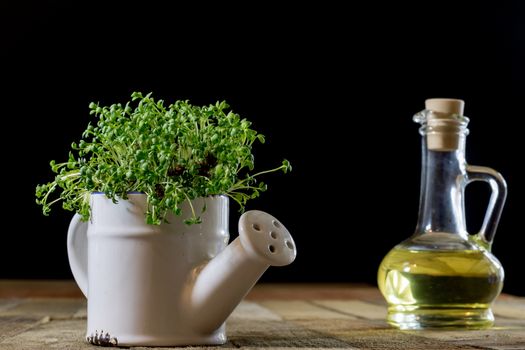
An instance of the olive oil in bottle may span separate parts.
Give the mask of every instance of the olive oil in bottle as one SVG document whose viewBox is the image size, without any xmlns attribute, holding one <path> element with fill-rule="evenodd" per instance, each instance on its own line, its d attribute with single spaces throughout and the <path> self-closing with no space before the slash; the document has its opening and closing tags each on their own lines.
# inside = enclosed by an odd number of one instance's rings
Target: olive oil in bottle
<svg viewBox="0 0 525 350">
<path fill-rule="evenodd" d="M 422 137 L 422 160 L 420 206 L 416 230 L 411 237 L 394 247 L 383 259 L 378 272 L 378 285 L 388 304 L 387 322 L 400 329 L 414 329 L 443 327 L 466 328 L 489 328 L 495 320 L 490 306 L 502 289 L 504 274 L 502 266 L 490 251 L 492 243 L 506 196 L 506 185 L 502 176 L 493 169 L 469 165 L 465 159 L 465 144 L 469 119 L 463 115 L 464 102 L 456 99 L 430 99 L 425 102 L 426 109 L 414 116 L 414 121 L 421 124 L 420 133 Z M 471 181 L 483 181 L 490 184 L 492 195 L 479 233 L 471 235 L 466 231 L 464 207 L 464 189 Z"/>
<path fill-rule="evenodd" d="M 476 328 L 491 326 L 494 320 L 490 307 L 492 302 L 501 291 L 503 283 L 504 272 L 498 260 L 482 250 L 410 250 L 401 246 L 393 249 L 384 259 L 379 269 L 378 278 L 379 287 L 389 305 L 389 311 L 388 322 L 397 327 L 408 329 L 428 327 L 442 327 L 459 325 Z"/>
</svg>

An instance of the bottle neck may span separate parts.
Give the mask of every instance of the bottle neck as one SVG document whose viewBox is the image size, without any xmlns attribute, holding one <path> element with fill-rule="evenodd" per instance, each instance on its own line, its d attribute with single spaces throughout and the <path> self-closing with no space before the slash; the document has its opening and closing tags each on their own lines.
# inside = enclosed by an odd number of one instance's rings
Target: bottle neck
<svg viewBox="0 0 525 350">
<path fill-rule="evenodd" d="M 460 135 L 457 149 L 445 151 L 429 149 L 427 141 L 427 135 L 423 134 L 422 141 L 422 163 L 419 217 L 416 229 L 416 235 L 428 232 L 440 232 L 467 235 L 465 223 L 464 204 L 465 170 L 466 165 L 465 158 L 465 135 Z"/>
</svg>

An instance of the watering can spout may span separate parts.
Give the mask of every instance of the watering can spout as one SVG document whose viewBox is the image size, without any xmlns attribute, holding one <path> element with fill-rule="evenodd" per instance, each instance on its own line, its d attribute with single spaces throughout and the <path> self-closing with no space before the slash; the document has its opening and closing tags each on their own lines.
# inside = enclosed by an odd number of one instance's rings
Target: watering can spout
<svg viewBox="0 0 525 350">
<path fill-rule="evenodd" d="M 241 217 L 239 223 L 239 237 L 215 257 L 202 267 L 195 271 L 195 279 L 190 292 L 188 305 L 194 329 L 204 333 L 209 332 L 220 327 L 269 266 L 283 266 L 292 263 L 296 256 L 296 246 L 290 234 L 283 224 L 272 216 L 264 212 L 254 210 L 244 213 Z"/>
</svg>

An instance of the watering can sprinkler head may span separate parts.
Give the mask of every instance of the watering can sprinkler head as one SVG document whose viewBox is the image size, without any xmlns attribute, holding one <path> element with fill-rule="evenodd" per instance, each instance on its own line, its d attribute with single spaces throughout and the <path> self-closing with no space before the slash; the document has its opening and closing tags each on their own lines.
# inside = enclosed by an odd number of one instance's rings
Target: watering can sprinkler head
<svg viewBox="0 0 525 350">
<path fill-rule="evenodd" d="M 282 266 L 287 265 L 294 261 L 297 253 L 295 243 L 285 226 L 273 216 L 262 211 L 252 210 L 243 214 L 239 221 L 239 237 L 202 268 L 198 274 L 191 292 L 189 314 L 193 315 L 194 327 L 204 332 L 218 328 L 226 319 L 269 266 Z"/>
</svg>

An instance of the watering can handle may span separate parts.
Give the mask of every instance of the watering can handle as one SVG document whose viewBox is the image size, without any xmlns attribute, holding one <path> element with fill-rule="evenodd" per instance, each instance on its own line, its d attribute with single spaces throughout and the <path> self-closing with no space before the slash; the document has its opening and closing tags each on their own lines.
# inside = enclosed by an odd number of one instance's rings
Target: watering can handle
<svg viewBox="0 0 525 350">
<path fill-rule="evenodd" d="M 481 181 L 486 182 L 490 185 L 492 192 L 488 205 L 482 226 L 478 235 L 485 247 L 489 249 L 493 241 L 494 237 L 505 201 L 507 193 L 507 185 L 502 175 L 493 169 L 486 167 L 468 165 L 466 169 L 467 173 L 467 185 L 474 181 Z"/>
<path fill-rule="evenodd" d="M 81 221 L 81 217 L 79 214 L 75 214 L 72 219 L 69 226 L 67 238 L 67 250 L 70 267 L 74 278 L 77 284 L 86 298 L 88 297 L 88 244 L 87 233 L 88 223 Z"/>
</svg>

